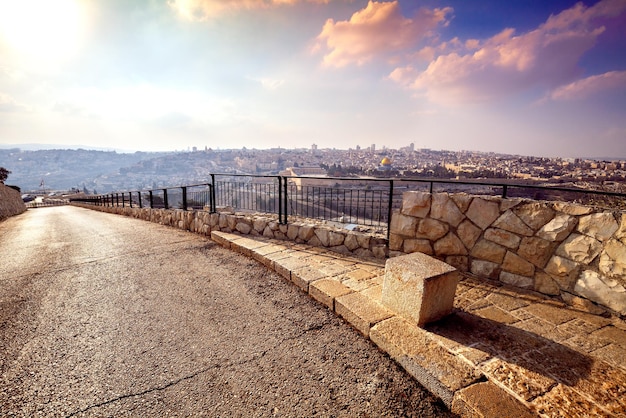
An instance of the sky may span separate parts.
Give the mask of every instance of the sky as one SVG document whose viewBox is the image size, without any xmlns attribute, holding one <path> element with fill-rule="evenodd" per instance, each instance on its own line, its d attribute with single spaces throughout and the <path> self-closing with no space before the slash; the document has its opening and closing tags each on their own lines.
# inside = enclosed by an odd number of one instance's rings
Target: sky
<svg viewBox="0 0 626 418">
<path fill-rule="evenodd" d="M 335 0 L 0 0 L 0 146 L 34 143 L 141 151 L 247 148 L 325 148 L 386 147 L 395 149 L 408 146 L 441 150 L 467 150 L 548 157 L 626 158 L 626 0 L 471 0 L 408 0 L 386 1 Z"/>
</svg>

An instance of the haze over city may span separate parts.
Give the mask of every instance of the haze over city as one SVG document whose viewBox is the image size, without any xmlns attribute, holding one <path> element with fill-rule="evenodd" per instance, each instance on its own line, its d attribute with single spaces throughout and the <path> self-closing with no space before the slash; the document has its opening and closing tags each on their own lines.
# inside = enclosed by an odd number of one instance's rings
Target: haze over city
<svg viewBox="0 0 626 418">
<path fill-rule="evenodd" d="M 197 148 L 255 148 L 290 147 L 351 148 L 373 144 L 397 149 L 413 143 L 419 148 L 470 150 L 553 157 L 626 157 L 626 0 L 577 1 L 415 0 L 382 1 L 340 0 L 120 0 L 98 1 L 66 0 L 0 0 L 0 146 L 34 143 L 127 150 L 166 151 Z"/>
</svg>

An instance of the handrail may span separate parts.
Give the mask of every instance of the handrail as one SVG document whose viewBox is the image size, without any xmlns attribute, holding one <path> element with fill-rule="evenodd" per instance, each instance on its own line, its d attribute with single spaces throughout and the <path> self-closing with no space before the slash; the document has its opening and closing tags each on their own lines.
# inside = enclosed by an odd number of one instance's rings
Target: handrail
<svg viewBox="0 0 626 418">
<path fill-rule="evenodd" d="M 344 218 L 342 209 L 349 209 L 348 219 L 367 220 L 373 225 L 386 225 L 388 239 L 395 192 L 399 183 L 423 183 L 429 185 L 429 192 L 433 193 L 433 184 L 451 184 L 465 186 L 487 186 L 493 188 L 502 188 L 501 198 L 508 198 L 511 189 L 527 189 L 626 198 L 626 193 L 540 185 L 536 184 L 522 184 L 485 181 L 421 178 L 337 177 L 315 176 L 292 176 L 215 173 L 210 174 L 211 182 L 159 188 L 108 193 L 85 198 L 74 198 L 70 201 L 83 201 L 105 206 L 124 206 L 127 202 L 132 208 L 134 203 L 143 208 L 143 199 L 149 198 L 150 209 L 155 207 L 155 201 L 159 200 L 166 209 L 170 207 L 170 201 L 176 205 L 176 197 L 181 195 L 180 209 L 188 210 L 190 202 L 203 204 L 212 213 L 217 212 L 218 200 L 228 200 L 236 209 L 253 210 L 262 205 L 260 212 L 275 213 L 280 224 L 287 224 L 289 215 L 301 216 L 303 212 L 309 217 L 325 219 Z M 314 185 L 294 186 L 290 180 L 320 180 L 339 182 L 381 183 L 381 188 L 342 188 Z M 217 177 L 239 177 L 274 179 L 278 183 L 237 183 L 216 181 Z M 205 190 L 195 192 L 189 189 L 205 186 Z M 219 185 L 227 190 L 217 189 Z M 137 201 L 133 201 L 135 193 Z M 350 203 L 357 207 L 349 207 Z M 378 207 L 374 207 L 377 200 Z"/>
</svg>

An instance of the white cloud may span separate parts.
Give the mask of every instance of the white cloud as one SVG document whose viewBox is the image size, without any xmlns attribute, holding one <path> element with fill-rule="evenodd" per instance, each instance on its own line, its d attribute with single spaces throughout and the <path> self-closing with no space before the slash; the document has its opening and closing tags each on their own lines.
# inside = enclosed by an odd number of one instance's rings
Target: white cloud
<svg viewBox="0 0 626 418">
<path fill-rule="evenodd" d="M 604 0 L 589 8 L 580 3 L 575 6 L 549 18 L 546 22 L 534 30 L 518 35 L 514 29 L 508 28 L 483 42 L 472 40 L 465 42 L 464 48 L 439 55 L 422 71 L 417 71 L 413 65 L 397 68 L 389 76 L 395 81 L 422 92 L 433 102 L 448 104 L 488 101 L 537 87 L 552 88 L 574 81 L 579 74 L 578 62 L 584 53 L 593 47 L 598 37 L 605 29 L 601 24 L 594 24 L 596 18 L 614 17 L 623 14 L 626 9 L 626 2 L 622 0 Z"/>
<path fill-rule="evenodd" d="M 561 86 L 555 89 L 549 94 L 549 98 L 553 100 L 572 100 L 583 99 L 599 93 L 620 90 L 626 90 L 626 71 L 611 71 L 606 73 L 592 76 L 578 80 L 569 84 Z"/>
<path fill-rule="evenodd" d="M 28 106 L 18 102 L 14 98 L 7 94 L 0 92 L 0 112 L 18 112 L 29 111 L 30 109 Z"/>
<path fill-rule="evenodd" d="M 447 24 L 446 16 L 452 12 L 452 8 L 432 9 L 421 8 L 413 18 L 406 18 L 402 16 L 399 6 L 398 1 L 386 2 L 369 1 L 365 8 L 354 13 L 348 21 L 336 21 L 328 19 L 317 39 L 314 51 L 325 50 L 324 62 L 325 66 L 341 67 L 351 64 L 362 65 L 381 55 L 389 56 L 413 48 L 425 38 L 431 35 L 431 31 L 438 26 Z"/>
</svg>

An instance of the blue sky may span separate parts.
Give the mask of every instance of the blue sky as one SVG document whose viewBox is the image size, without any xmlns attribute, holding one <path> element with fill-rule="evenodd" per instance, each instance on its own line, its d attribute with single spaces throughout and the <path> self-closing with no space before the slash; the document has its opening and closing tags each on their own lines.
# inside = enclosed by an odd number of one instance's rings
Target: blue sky
<svg viewBox="0 0 626 418">
<path fill-rule="evenodd" d="M 525 155 L 573 157 L 626 157 L 626 0 L 577 1 L 415 0 L 409 1 L 289 0 L 0 0 L 0 144 L 46 143 L 150 151 L 183 150 L 192 147 L 230 148 L 309 147 L 349 148 L 370 146 L 397 148 L 413 143 L 419 148 L 489 151 Z"/>
</svg>

